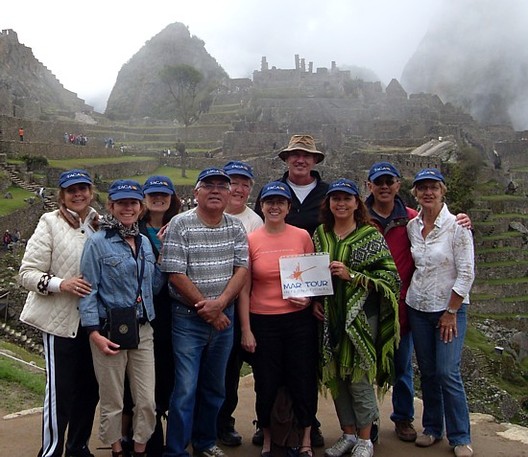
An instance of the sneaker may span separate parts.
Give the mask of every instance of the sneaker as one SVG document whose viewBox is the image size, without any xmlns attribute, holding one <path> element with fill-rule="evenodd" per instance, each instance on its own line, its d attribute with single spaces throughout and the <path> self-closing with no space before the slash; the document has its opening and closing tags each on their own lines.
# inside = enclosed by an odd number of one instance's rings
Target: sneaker
<svg viewBox="0 0 528 457">
<path fill-rule="evenodd" d="M 403 420 L 405 421 L 395 421 L 395 430 L 396 434 L 400 440 L 407 442 L 413 442 L 417 439 L 417 434 L 411 421 Z"/>
<path fill-rule="evenodd" d="M 373 457 L 374 453 L 374 448 L 373 443 L 369 440 L 358 439 L 358 441 L 356 445 L 352 451 L 351 457 Z"/>
<path fill-rule="evenodd" d="M 201 451 L 200 452 L 196 451 L 193 452 L 193 457 L 226 457 L 226 455 L 223 451 L 222 449 L 215 445 L 212 448 Z"/>
<path fill-rule="evenodd" d="M 254 420 L 252 424 L 256 426 L 256 430 L 252 438 L 252 444 L 256 445 L 257 446 L 262 447 L 264 440 L 263 430 L 259 427 L 258 422 L 259 421 Z"/>
<path fill-rule="evenodd" d="M 311 446 L 316 448 L 323 447 L 325 444 L 324 438 L 322 434 L 321 429 L 318 427 L 313 427 L 312 425 L 310 436 L 311 442 Z"/>
<path fill-rule="evenodd" d="M 471 446 L 467 444 L 465 445 L 458 445 L 454 447 L 454 453 L 456 457 L 472 457 L 474 452 Z"/>
<path fill-rule="evenodd" d="M 242 436 L 233 428 L 229 428 L 231 429 L 226 429 L 219 431 L 218 436 L 219 441 L 226 446 L 230 447 L 234 447 L 238 446 L 242 444 Z"/>
<path fill-rule="evenodd" d="M 350 439 L 342 435 L 335 444 L 331 447 L 325 450 L 324 455 L 326 457 L 340 457 L 348 453 L 350 453 L 357 443 L 357 438 L 353 439 Z"/>
<path fill-rule="evenodd" d="M 415 441 L 415 445 L 419 447 L 428 447 L 441 440 L 436 438 L 432 435 L 422 433 L 417 436 L 417 437 Z"/>
</svg>

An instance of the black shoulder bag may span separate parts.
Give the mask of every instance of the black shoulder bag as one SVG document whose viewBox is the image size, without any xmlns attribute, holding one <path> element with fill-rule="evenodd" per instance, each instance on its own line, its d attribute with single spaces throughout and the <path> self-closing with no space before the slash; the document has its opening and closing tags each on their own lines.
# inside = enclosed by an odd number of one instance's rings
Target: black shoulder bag
<svg viewBox="0 0 528 457">
<path fill-rule="evenodd" d="M 108 338 L 113 342 L 120 345 L 119 349 L 137 349 L 140 341 L 139 334 L 139 323 L 137 313 L 137 305 L 142 302 L 141 293 L 141 285 L 143 277 L 145 265 L 145 259 L 142 251 L 141 254 L 141 270 L 138 279 L 138 287 L 136 295 L 136 301 L 133 306 L 121 307 L 109 309 L 105 306 L 107 310 L 108 320 Z"/>
</svg>

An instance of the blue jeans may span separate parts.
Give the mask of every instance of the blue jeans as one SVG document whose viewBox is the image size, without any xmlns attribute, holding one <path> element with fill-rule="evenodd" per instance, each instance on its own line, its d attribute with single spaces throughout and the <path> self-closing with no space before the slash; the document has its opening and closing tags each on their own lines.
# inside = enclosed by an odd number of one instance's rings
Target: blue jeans
<svg viewBox="0 0 528 457">
<path fill-rule="evenodd" d="M 421 312 L 408 307 L 408 314 L 413 337 L 417 360 L 421 375 L 421 384 L 423 399 L 423 413 L 422 422 L 424 429 L 424 433 L 440 439 L 444 433 L 444 418 L 448 440 L 451 446 L 467 444 L 471 443 L 469 413 L 468 406 L 460 369 L 461 358 L 467 323 L 466 305 L 463 304 L 457 314 L 457 324 L 458 336 L 450 343 L 445 343 L 440 340 L 440 331 L 437 327 L 439 319 L 444 312 Z"/>
<path fill-rule="evenodd" d="M 401 336 L 399 347 L 395 352 L 394 358 L 395 380 L 392 396 L 393 411 L 390 417 L 392 421 L 413 421 L 414 417 L 414 397 L 413 374 L 412 360 L 413 348 L 412 332 L 408 332 Z"/>
<path fill-rule="evenodd" d="M 218 331 L 203 320 L 193 309 L 173 300 L 172 309 L 172 338 L 175 367 L 174 387 L 170 402 L 167 426 L 167 446 L 163 457 L 189 457 L 186 448 L 191 441 L 194 451 L 199 452 L 215 446 L 217 434 L 216 424 L 217 416 L 225 396 L 225 374 L 227 362 L 233 342 L 233 328 L 232 324 L 225 331 Z M 231 321 L 233 321 L 233 306 L 229 306 L 224 312 Z"/>
</svg>

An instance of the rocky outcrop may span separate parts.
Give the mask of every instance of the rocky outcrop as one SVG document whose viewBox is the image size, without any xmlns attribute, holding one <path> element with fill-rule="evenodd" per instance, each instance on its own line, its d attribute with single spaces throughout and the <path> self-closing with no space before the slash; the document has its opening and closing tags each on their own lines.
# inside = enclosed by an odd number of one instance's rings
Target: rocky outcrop
<svg viewBox="0 0 528 457">
<path fill-rule="evenodd" d="M 209 55 L 204 46 L 204 42 L 195 36 L 191 36 L 187 27 L 180 23 L 174 23 L 168 26 L 144 45 L 121 69 L 109 98 L 105 114 L 112 119 L 125 119 L 151 117 L 161 119 L 174 119 L 174 102 L 170 95 L 167 87 L 160 77 L 160 71 L 167 65 L 186 64 L 192 66 L 201 72 L 204 78 L 202 83 L 204 87 L 212 84 L 215 85 L 228 76 L 214 58 Z"/>
<path fill-rule="evenodd" d="M 90 112 L 94 110 L 74 93 L 66 89 L 62 85 L 51 71 L 35 58 L 31 48 L 19 43 L 17 33 L 12 30 L 3 30 L 0 34 L 0 92 L 0 114 L 27 119 L 45 119 L 51 116 L 55 117 L 59 115 L 70 118 L 74 118 L 75 112 L 82 111 Z"/>
</svg>

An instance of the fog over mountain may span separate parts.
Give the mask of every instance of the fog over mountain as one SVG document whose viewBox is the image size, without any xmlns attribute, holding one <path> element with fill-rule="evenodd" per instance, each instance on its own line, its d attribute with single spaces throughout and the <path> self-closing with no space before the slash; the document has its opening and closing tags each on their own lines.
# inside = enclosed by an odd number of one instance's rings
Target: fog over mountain
<svg viewBox="0 0 528 457">
<path fill-rule="evenodd" d="M 445 0 L 416 51 L 403 70 L 401 82 L 405 89 L 410 93 L 427 92 L 438 94 L 444 102 L 451 102 L 466 109 L 479 121 L 488 124 L 511 123 L 516 130 L 528 129 L 528 30 L 528 2 L 521 0 Z"/>
</svg>

